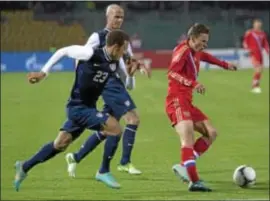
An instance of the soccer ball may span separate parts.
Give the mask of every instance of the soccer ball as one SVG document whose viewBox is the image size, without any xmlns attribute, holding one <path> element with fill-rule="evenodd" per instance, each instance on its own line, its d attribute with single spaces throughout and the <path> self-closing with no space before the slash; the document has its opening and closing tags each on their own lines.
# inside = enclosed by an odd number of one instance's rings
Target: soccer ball
<svg viewBox="0 0 270 201">
<path fill-rule="evenodd" d="M 254 169 L 253 168 L 246 165 L 242 165 L 238 167 L 237 167 L 234 172 L 233 175 L 233 181 L 239 186 L 243 188 L 250 187 L 254 185 L 256 180 L 256 173 Z"/>
</svg>

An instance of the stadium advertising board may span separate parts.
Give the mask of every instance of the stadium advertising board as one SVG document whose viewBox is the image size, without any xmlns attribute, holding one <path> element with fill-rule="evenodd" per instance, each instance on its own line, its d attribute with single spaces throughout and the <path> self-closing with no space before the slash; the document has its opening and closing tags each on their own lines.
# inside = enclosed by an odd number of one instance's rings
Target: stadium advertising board
<svg viewBox="0 0 270 201">
<path fill-rule="evenodd" d="M 50 52 L 1 52 L 1 72 L 20 72 L 39 71 L 50 57 L 53 54 Z M 135 56 L 144 61 L 145 65 L 150 66 L 158 69 L 167 68 L 170 63 L 172 51 L 170 50 L 156 50 L 152 51 L 146 51 L 136 52 Z M 252 65 L 248 56 L 246 52 L 242 49 L 237 50 L 232 48 L 233 49 L 210 49 L 206 51 L 221 59 L 238 64 L 240 68 L 251 68 Z M 67 58 L 63 58 L 60 62 L 53 67 L 52 71 L 74 71 L 74 60 Z M 216 66 L 207 64 L 202 62 L 200 67 L 207 69 L 217 68 Z M 264 54 L 264 66 L 269 68 L 269 58 L 265 51 Z"/>
</svg>

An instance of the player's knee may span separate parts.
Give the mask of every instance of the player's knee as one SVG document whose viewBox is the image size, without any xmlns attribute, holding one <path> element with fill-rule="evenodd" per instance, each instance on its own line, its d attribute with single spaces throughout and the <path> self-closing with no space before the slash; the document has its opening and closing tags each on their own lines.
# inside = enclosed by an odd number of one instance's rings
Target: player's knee
<svg viewBox="0 0 270 201">
<path fill-rule="evenodd" d="M 61 131 L 57 137 L 54 142 L 54 148 L 60 151 L 65 151 L 66 148 L 71 144 L 72 140 L 72 136 L 71 134 L 64 131 Z"/>
<path fill-rule="evenodd" d="M 128 112 L 124 115 L 125 123 L 128 124 L 134 125 L 138 125 L 140 124 L 140 120 L 139 116 L 135 110 L 133 110 Z"/>
<path fill-rule="evenodd" d="M 185 121 L 182 121 L 176 124 L 175 127 L 176 131 L 178 134 L 180 138 L 181 145 L 184 147 L 193 147 L 194 143 L 194 134 L 193 122 L 189 120 Z"/>
<path fill-rule="evenodd" d="M 263 69 L 264 68 L 260 65 L 257 65 L 255 69 L 255 72 L 258 73 L 262 73 Z"/>
<path fill-rule="evenodd" d="M 119 123 L 114 117 L 110 116 L 108 119 L 104 128 L 104 134 L 107 135 L 119 135 L 123 132 L 122 131 L 121 127 Z"/>
</svg>

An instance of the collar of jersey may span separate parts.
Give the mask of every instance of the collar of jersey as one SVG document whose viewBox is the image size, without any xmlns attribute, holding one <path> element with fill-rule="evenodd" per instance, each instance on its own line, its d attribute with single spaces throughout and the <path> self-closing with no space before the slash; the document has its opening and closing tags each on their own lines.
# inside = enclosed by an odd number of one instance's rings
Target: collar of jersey
<svg viewBox="0 0 270 201">
<path fill-rule="evenodd" d="M 107 30 L 105 31 L 111 32 L 111 30 L 107 28 L 104 28 L 104 30 Z"/>
<path fill-rule="evenodd" d="M 106 60 L 108 61 L 112 61 L 112 60 L 105 47 L 103 49 L 102 47 Z"/>
</svg>

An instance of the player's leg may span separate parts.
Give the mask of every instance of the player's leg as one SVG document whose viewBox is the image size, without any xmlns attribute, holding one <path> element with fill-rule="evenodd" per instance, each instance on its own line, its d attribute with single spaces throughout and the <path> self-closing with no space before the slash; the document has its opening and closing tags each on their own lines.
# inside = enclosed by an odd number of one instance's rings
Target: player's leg
<svg viewBox="0 0 270 201">
<path fill-rule="evenodd" d="M 110 171 L 110 163 L 115 154 L 121 134 L 121 127 L 118 121 L 118 120 L 111 116 L 107 119 L 107 120 L 103 125 L 103 129 L 102 129 L 104 134 L 107 135 L 107 139 L 105 144 L 102 162 L 100 168 L 97 173 L 96 176 L 96 180 L 101 181 L 111 188 L 120 188 L 120 185 L 115 179 L 112 175 Z M 109 140 L 109 143 L 106 142 Z"/>
<path fill-rule="evenodd" d="M 103 135 L 112 136 L 119 136 L 121 133 L 121 127 L 118 121 L 113 117 L 108 114 L 103 112 L 99 112 L 96 108 L 86 108 L 82 107 L 78 109 L 80 115 L 75 117 L 77 122 L 81 125 L 82 125 L 86 128 L 93 130 L 101 131 L 105 134 Z M 114 142 L 116 143 L 111 143 L 106 152 L 104 152 L 102 166 L 101 164 L 101 169 L 97 172 L 96 177 L 97 180 L 103 182 L 110 187 L 115 188 L 119 188 L 120 186 L 113 177 L 110 172 L 110 163 L 115 153 L 115 152 L 118 142 Z"/>
<path fill-rule="evenodd" d="M 191 182 L 190 181 L 189 190 L 192 191 L 211 191 L 211 189 L 207 188 L 200 180 L 197 172 L 196 163 L 193 146 L 194 144 L 194 133 L 193 122 L 190 120 L 183 120 L 185 121 L 181 121 L 175 125 L 175 129 L 178 134 L 180 138 L 181 146 L 181 158 L 182 160 L 181 165 L 185 167 L 186 169 L 187 174 Z"/>
<path fill-rule="evenodd" d="M 125 88 L 121 85 L 113 90 L 109 88 L 103 92 L 103 97 L 104 101 L 111 109 L 109 110 L 114 117 L 119 120 L 122 116 L 126 124 L 123 135 L 122 148 L 122 155 L 120 163 L 117 167 L 118 171 L 127 172 L 131 174 L 141 174 L 141 171 L 135 168 L 135 167 L 131 162 L 131 155 L 135 140 L 136 132 L 140 122 L 139 117 L 136 111 L 136 106 L 132 99 Z M 119 141 L 121 139 L 112 139 L 117 137 L 111 136 L 106 139 L 105 145 L 105 150 L 108 142 L 108 144 L 115 141 Z"/>
<path fill-rule="evenodd" d="M 208 118 L 201 110 L 194 106 L 193 105 L 191 112 L 192 112 L 192 116 L 194 123 L 194 127 L 195 131 L 196 131 L 202 135 L 202 136 L 197 139 L 194 145 L 194 154 L 196 158 L 197 158 L 208 150 L 208 149 L 215 140 L 217 136 L 217 131 L 211 123 Z"/>
<path fill-rule="evenodd" d="M 200 110 L 196 107 L 192 106 L 191 109 L 191 114 L 194 124 L 194 130 L 200 133 L 202 136 L 195 141 L 193 149 L 194 155 L 196 159 L 208 150 L 208 149 L 217 137 L 217 132 L 208 119 L 208 117 Z M 178 169 L 183 168 L 178 166 L 180 165 L 176 165 L 173 167 L 175 172 Z M 184 182 L 188 182 L 189 178 L 184 176 L 182 179 Z"/>
<path fill-rule="evenodd" d="M 263 70 L 263 60 L 262 55 L 258 55 L 260 54 L 256 55 L 252 55 L 252 57 L 251 58 L 254 69 L 254 71 L 252 83 L 252 91 L 250 92 L 257 93 L 261 93 L 260 83 L 261 77 Z"/>
<path fill-rule="evenodd" d="M 177 165 L 173 167 L 174 172 L 181 177 L 191 181 L 189 187 L 189 191 L 211 191 L 211 189 L 207 188 L 199 179 L 196 166 L 196 162 L 193 149 L 194 143 L 194 126 L 192 118 L 191 109 L 192 107 L 191 103 L 186 102 L 185 100 L 181 101 L 176 98 L 172 102 L 172 104 L 169 104 L 166 109 L 169 117 L 180 139 L 181 145 L 180 154 L 181 152 L 181 164 Z"/>
<path fill-rule="evenodd" d="M 106 139 L 106 135 L 100 130 L 95 132 L 87 138 L 83 145 L 82 145 L 78 151 L 74 153 L 70 153 L 66 154 L 66 160 L 68 164 L 68 166 L 74 166 L 74 168 L 67 168 L 73 171 L 69 175 L 75 177 L 75 166 L 73 163 L 79 164 L 78 163 L 81 161 L 97 147 L 100 143 Z M 105 104 L 102 112 L 105 113 L 111 114 L 113 117 L 111 108 L 106 104 Z"/>
<path fill-rule="evenodd" d="M 18 192 L 21 182 L 26 178 L 28 172 L 34 167 L 39 164 L 44 162 L 52 158 L 58 154 L 64 151 L 74 139 L 75 139 L 82 133 L 84 129 L 75 124 L 74 125 L 74 121 L 68 120 L 61 129 L 56 139 L 52 142 L 50 142 L 46 144 L 35 154 L 29 159 L 23 162 L 21 161 L 17 161 L 15 165 L 16 171 L 15 179 L 14 182 L 15 188 Z"/>
<path fill-rule="evenodd" d="M 136 133 L 140 123 L 140 119 L 138 114 L 136 110 L 136 107 L 134 103 L 130 97 L 129 99 L 128 104 L 124 105 L 128 110 L 123 116 L 124 122 L 125 120 L 126 126 L 123 134 L 122 147 L 122 154 L 121 158 L 120 163 L 117 168 L 120 171 L 127 172 L 130 174 L 141 174 L 142 172 L 134 166 L 131 162 L 131 156 L 134 144 L 135 144 Z"/>
<path fill-rule="evenodd" d="M 216 130 L 209 120 L 206 119 L 206 120 L 196 122 L 194 125 L 195 130 L 201 134 L 203 135 L 197 139 L 194 145 L 194 154 L 196 158 L 197 158 L 207 151 L 212 144 L 215 140 L 217 136 L 217 132 Z"/>
</svg>

